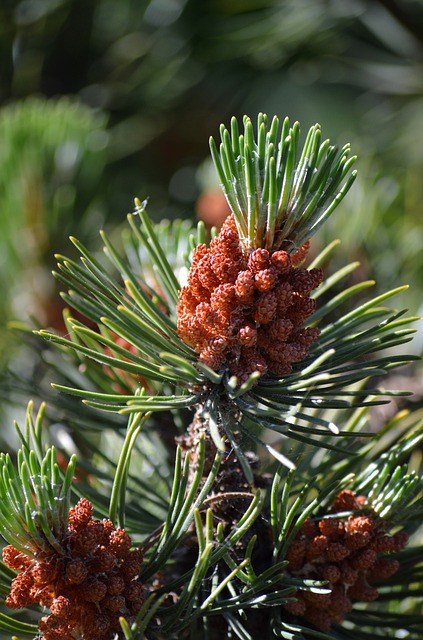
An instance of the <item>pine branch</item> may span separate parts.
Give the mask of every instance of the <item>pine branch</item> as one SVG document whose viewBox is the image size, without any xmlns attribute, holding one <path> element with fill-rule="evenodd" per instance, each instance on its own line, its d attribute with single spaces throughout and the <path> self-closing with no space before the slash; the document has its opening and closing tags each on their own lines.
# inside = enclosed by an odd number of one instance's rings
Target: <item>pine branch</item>
<svg viewBox="0 0 423 640">
<path fill-rule="evenodd" d="M 154 272 L 138 275 L 133 272 L 127 255 L 119 257 L 108 241 L 107 249 L 124 274 L 127 288 L 117 285 L 103 269 L 97 280 L 92 273 L 100 273 L 100 266 L 78 242 L 86 269 L 61 257 L 59 278 L 73 289 L 64 298 L 78 311 L 97 324 L 100 329 L 94 330 L 68 316 L 67 324 L 71 338 L 65 338 L 44 330 L 38 333 L 50 342 L 76 354 L 89 370 L 108 370 L 127 372 L 135 382 L 145 380 L 146 394 L 140 395 L 79 389 L 63 385 L 55 385 L 58 390 L 81 396 L 89 406 L 123 413 L 145 411 L 165 411 L 195 406 L 207 392 L 214 398 L 216 389 L 224 388 L 230 410 L 225 409 L 225 424 L 234 423 L 235 413 L 243 417 L 235 423 L 253 436 L 250 425 L 263 426 L 293 438 L 304 438 L 298 430 L 308 426 L 309 442 L 315 442 L 312 429 L 319 426 L 309 412 L 302 412 L 298 408 L 363 406 L 362 392 L 351 387 L 361 381 L 385 374 L 387 370 L 410 361 L 414 356 L 387 357 L 384 352 L 409 340 L 414 330 L 408 326 L 414 321 L 380 305 L 404 289 L 399 288 L 370 300 L 332 322 L 326 320 L 339 305 L 351 304 L 351 296 L 360 294 L 371 283 L 362 283 L 337 294 L 310 317 L 310 326 L 322 326 L 319 339 L 311 346 L 308 356 L 299 364 L 294 366 L 291 374 L 278 378 L 274 376 L 261 377 L 254 373 L 240 387 L 230 372 L 223 370 L 215 372 L 198 360 L 197 354 L 183 343 L 177 333 L 174 307 L 166 306 L 165 323 L 158 306 L 139 282 L 141 276 L 144 282 L 155 277 Z M 323 285 L 326 296 L 348 273 L 352 266 L 334 275 Z M 384 402 L 377 396 L 390 395 L 389 391 L 368 387 L 367 393 L 374 397 L 372 402 Z M 159 241 L 153 227 L 149 226 L 149 237 L 156 237 L 148 251 L 153 252 Z M 172 236 L 173 226 L 169 225 L 165 232 Z M 163 274 L 155 289 L 163 286 Z M 318 264 L 323 258 L 317 257 L 313 263 Z M 104 385 L 108 379 L 103 375 Z M 194 388 L 201 390 L 192 394 Z"/>
<path fill-rule="evenodd" d="M 322 140 L 319 126 L 312 127 L 300 152 L 298 127 L 259 115 L 256 137 L 247 117 L 242 136 L 234 119 L 229 132 L 222 126 L 220 153 L 212 141 L 212 154 L 233 214 L 207 244 L 204 226 L 178 221 L 153 224 L 139 200 L 123 234 L 122 249 L 103 232 L 105 259 L 93 255 L 79 240 L 71 239 L 82 257 L 79 262 L 58 255 L 57 278 L 65 288 L 64 300 L 76 312 L 65 311 L 63 332 L 37 331 L 44 341 L 43 358 L 54 374 L 53 391 L 46 392 L 52 407 L 43 407 L 34 421 L 30 405 L 15 464 L 3 453 L 0 460 L 0 521 L 7 546 L 0 569 L 0 590 L 10 608 L 32 607 L 40 616 L 38 628 L 45 640 L 70 637 L 92 640 L 156 640 L 278 637 L 288 639 L 348 640 L 405 635 L 422 640 L 423 619 L 420 609 L 423 581 L 420 537 L 423 487 L 417 454 L 423 439 L 421 412 L 400 412 L 374 433 L 373 407 L 403 394 L 380 387 L 379 379 L 393 369 L 416 359 L 401 347 L 411 339 L 413 319 L 387 305 L 404 287 L 366 298 L 373 281 L 347 283 L 358 263 L 349 264 L 323 280 L 322 270 L 339 244 L 333 241 L 305 268 L 309 239 L 333 211 L 355 180 L 348 145 L 339 150 Z M 1 613 L 0 626 L 6 633 L 35 634 L 33 626 Z M 46 428 L 42 418 L 61 423 L 55 446 L 45 447 Z M 36 392 L 45 392 L 41 379 Z"/>
</svg>

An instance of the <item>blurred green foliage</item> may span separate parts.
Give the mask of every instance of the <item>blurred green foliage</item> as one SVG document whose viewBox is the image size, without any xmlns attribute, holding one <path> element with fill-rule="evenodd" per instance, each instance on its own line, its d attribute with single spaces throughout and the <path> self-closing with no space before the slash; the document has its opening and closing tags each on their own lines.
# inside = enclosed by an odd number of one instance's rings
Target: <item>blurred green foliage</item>
<svg viewBox="0 0 423 640">
<path fill-rule="evenodd" d="M 348 199 L 321 236 L 321 242 L 341 236 L 345 259 L 361 259 L 365 273 L 377 279 L 379 290 L 408 281 L 413 287 L 405 303 L 417 313 L 423 293 L 423 225 L 421 219 L 423 152 L 423 0 L 408 0 L 168 0 L 3 0 L 0 10 L 0 244 L 2 267 L 2 315 L 6 320 L 16 313 L 22 321 L 30 312 L 49 319 L 38 303 L 33 305 L 27 291 L 43 287 L 48 307 L 50 294 L 43 266 L 50 268 L 52 252 L 60 250 L 70 232 L 92 245 L 99 225 L 122 221 L 135 196 L 150 198 L 149 211 L 156 217 L 195 216 L 196 200 L 205 186 L 201 179 L 207 173 L 208 136 L 217 133 L 219 123 L 247 113 L 253 117 L 260 111 L 301 120 L 304 129 L 319 121 L 325 134 L 343 144 L 349 140 L 359 155 L 359 177 Z M 63 167 L 74 152 L 77 156 L 72 167 Z"/>
<path fill-rule="evenodd" d="M 15 314 L 22 318 L 28 309 L 36 310 L 44 321 L 50 319 L 45 306 L 49 304 L 52 289 L 50 278 L 46 277 L 45 268 L 53 265 L 52 247 L 60 249 L 76 225 L 84 237 L 96 236 L 98 227 L 103 223 L 100 204 L 95 201 L 101 197 L 93 188 L 101 176 L 105 163 L 108 135 L 105 129 L 106 120 L 103 114 L 97 114 L 73 99 L 47 100 L 29 98 L 4 107 L 0 112 L 0 205 L 2 213 L 2 243 L 0 278 L 0 287 L 6 293 L 1 310 L 7 318 Z"/>
</svg>

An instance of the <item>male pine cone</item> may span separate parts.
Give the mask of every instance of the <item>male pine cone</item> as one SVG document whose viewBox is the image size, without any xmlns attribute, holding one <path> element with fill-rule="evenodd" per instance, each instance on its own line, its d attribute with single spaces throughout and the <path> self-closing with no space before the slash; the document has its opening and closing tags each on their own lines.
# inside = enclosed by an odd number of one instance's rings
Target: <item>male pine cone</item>
<svg viewBox="0 0 423 640">
<path fill-rule="evenodd" d="M 217 371 L 224 367 L 237 377 L 238 384 L 242 384 L 253 372 L 257 371 L 262 375 L 267 373 L 282 376 L 290 374 L 293 363 L 304 360 L 310 346 L 319 336 L 319 330 L 314 327 L 303 328 L 304 323 L 315 310 L 315 302 L 309 295 L 322 281 L 322 269 L 307 269 L 299 267 L 308 252 L 308 242 L 291 256 L 284 250 L 269 251 L 263 248 L 258 248 L 247 254 L 240 241 L 233 213 L 227 219 L 218 235 L 210 244 L 209 248 L 204 244 L 198 245 L 194 252 L 187 284 L 181 291 L 178 307 L 178 332 L 181 338 L 198 352 L 200 361 Z"/>
<path fill-rule="evenodd" d="M 144 601 L 143 588 L 137 579 L 142 561 L 142 553 L 140 549 L 131 550 L 131 537 L 121 528 L 116 529 L 110 520 L 92 520 L 93 506 L 87 499 L 83 498 L 69 512 L 68 528 L 61 542 L 62 554 L 54 550 L 39 551 L 35 557 L 26 556 L 10 544 L 3 549 L 3 560 L 7 566 L 19 572 L 13 580 L 10 593 L 5 602 L 9 608 L 21 608 L 37 603 L 50 609 L 50 614 L 40 619 L 39 626 L 43 640 L 71 640 L 76 637 L 82 637 L 86 640 L 108 640 L 117 633 L 120 638 L 122 634 L 119 618 L 124 617 L 129 623 L 133 622 Z"/>
</svg>

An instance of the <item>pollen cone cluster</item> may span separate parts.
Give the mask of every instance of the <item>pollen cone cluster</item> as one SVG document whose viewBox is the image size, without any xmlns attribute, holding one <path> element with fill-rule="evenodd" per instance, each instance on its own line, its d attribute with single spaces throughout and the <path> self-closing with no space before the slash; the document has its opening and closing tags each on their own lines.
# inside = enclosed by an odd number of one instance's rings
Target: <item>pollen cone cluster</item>
<svg viewBox="0 0 423 640">
<path fill-rule="evenodd" d="M 394 575 L 399 570 L 399 561 L 388 556 L 404 548 L 408 539 L 406 532 L 401 531 L 391 536 L 384 530 L 382 522 L 369 511 L 362 510 L 366 500 L 364 496 L 356 496 L 350 491 L 343 491 L 336 498 L 331 515 L 322 519 L 318 522 L 308 518 L 301 528 L 299 534 L 287 551 L 288 569 L 291 575 L 326 581 L 331 593 L 324 594 L 307 591 L 298 591 L 295 595 L 297 601 L 283 605 L 287 611 L 303 618 L 322 631 L 328 631 L 332 624 L 342 622 L 351 610 L 353 601 L 372 602 L 379 596 L 378 591 L 372 583 L 381 581 Z M 353 510 L 359 514 L 341 518 L 335 514 Z"/>
<path fill-rule="evenodd" d="M 311 291 L 319 285 L 322 279 L 321 269 L 308 270 L 297 266 L 304 260 L 309 245 L 302 247 L 291 256 L 283 250 L 271 251 L 261 248 L 248 253 L 242 248 L 233 215 L 231 215 L 209 247 L 202 243 L 195 249 L 187 285 L 181 290 L 178 308 L 178 332 L 182 339 L 199 353 L 199 360 L 217 372 L 223 365 L 242 383 L 254 371 L 282 376 L 291 372 L 292 364 L 304 360 L 311 344 L 317 339 L 319 332 L 316 328 L 303 328 L 303 324 L 315 309 L 315 302 L 310 296 Z"/>
<path fill-rule="evenodd" d="M 92 520 L 93 505 L 86 499 L 81 499 L 69 513 L 68 529 L 62 540 L 63 554 L 52 551 L 39 553 L 35 558 L 27 556 L 9 544 L 3 551 L 3 559 L 8 567 L 20 572 L 13 581 L 11 591 L 6 600 L 6 606 L 13 608 L 21 608 L 37 603 L 50 608 L 51 614 L 40 619 L 39 626 L 43 640 L 73 640 L 78 637 L 87 640 L 109 640 L 122 631 L 118 619 L 123 616 L 131 623 L 143 603 L 143 588 L 137 580 L 142 560 L 141 550 L 130 550 L 132 540 L 123 529 L 115 529 L 111 520 Z"/>
</svg>

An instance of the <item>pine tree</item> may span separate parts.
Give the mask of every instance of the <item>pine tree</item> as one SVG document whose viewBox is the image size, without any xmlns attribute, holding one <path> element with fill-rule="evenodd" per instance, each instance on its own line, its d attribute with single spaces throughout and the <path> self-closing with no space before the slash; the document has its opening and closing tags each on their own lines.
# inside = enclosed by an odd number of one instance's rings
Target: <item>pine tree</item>
<svg viewBox="0 0 423 640">
<path fill-rule="evenodd" d="M 419 471 L 423 424 L 419 413 L 401 412 L 375 428 L 374 407 L 401 393 L 382 388 L 383 375 L 415 359 L 398 348 L 411 339 L 413 318 L 384 304 L 405 287 L 399 287 L 372 298 L 366 294 L 373 281 L 345 283 L 357 266 L 356 262 L 330 274 L 330 257 L 340 246 L 337 240 L 318 253 L 309 241 L 350 189 L 355 177 L 349 146 L 338 149 L 322 138 L 318 124 L 311 128 L 301 149 L 299 124 L 259 115 L 256 130 L 245 116 L 242 134 L 234 118 L 229 131 L 222 125 L 220 147 L 211 138 L 211 154 L 231 212 L 220 231 L 182 221 L 153 223 L 139 199 L 120 243 L 102 232 L 105 258 L 93 254 L 72 237 L 80 262 L 59 255 L 56 277 L 64 287 L 64 331 L 36 330 L 54 384 L 51 392 L 38 380 L 38 393 L 46 399 L 35 414 L 30 402 L 24 429 L 17 428 L 22 445 L 15 458 L 3 453 L 0 462 L 0 526 L 5 542 L 0 580 L 6 607 L 0 617 L 4 636 L 35 637 L 45 640 L 127 640 L 307 638 L 331 639 L 422 638 L 422 483 Z"/>
</svg>

